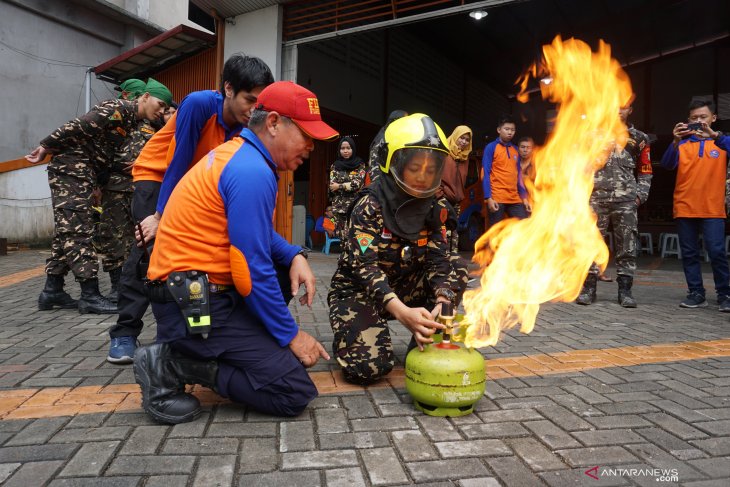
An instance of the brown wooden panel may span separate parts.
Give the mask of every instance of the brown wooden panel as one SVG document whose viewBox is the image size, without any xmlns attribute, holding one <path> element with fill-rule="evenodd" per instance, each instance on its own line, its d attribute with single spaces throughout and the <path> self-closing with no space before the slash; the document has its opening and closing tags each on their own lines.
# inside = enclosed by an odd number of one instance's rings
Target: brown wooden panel
<svg viewBox="0 0 730 487">
<path fill-rule="evenodd" d="M 25 168 L 32 167 L 47 163 L 50 161 L 50 155 L 47 155 L 43 161 L 34 164 L 29 162 L 25 158 L 21 158 L 7 161 L 0 162 L 0 173 L 3 173 Z"/>
<path fill-rule="evenodd" d="M 280 171 L 279 176 L 278 191 L 275 214 L 275 230 L 289 242 L 291 243 L 292 239 L 292 211 L 294 195 L 294 186 L 293 173 L 290 171 Z"/>
<path fill-rule="evenodd" d="M 208 89 L 219 89 L 216 85 L 216 48 L 213 47 L 187 59 L 155 75 L 154 78 L 168 87 L 172 93 L 175 101 L 179 103 L 190 92 Z"/>
</svg>

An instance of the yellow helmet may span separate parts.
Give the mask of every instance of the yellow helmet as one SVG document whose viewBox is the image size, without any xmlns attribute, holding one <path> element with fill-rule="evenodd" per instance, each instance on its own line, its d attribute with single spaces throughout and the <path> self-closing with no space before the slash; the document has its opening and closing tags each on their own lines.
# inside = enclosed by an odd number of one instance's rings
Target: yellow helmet
<svg viewBox="0 0 730 487">
<path fill-rule="evenodd" d="M 424 114 L 417 113 L 395 120 L 387 127 L 384 137 L 387 149 L 387 155 L 384 166 L 380 166 L 382 172 L 392 175 L 402 189 L 413 196 L 423 198 L 432 196 L 440 185 L 445 156 L 449 154 L 446 138 L 440 127 L 428 116 Z"/>
</svg>

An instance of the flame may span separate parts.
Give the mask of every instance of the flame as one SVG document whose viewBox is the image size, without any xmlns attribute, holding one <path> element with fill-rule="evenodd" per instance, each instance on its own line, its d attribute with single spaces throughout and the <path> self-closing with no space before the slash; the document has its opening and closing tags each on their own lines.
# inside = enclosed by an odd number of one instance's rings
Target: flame
<svg viewBox="0 0 730 487">
<path fill-rule="evenodd" d="M 477 242 L 474 260 L 482 266 L 481 288 L 465 293 L 464 302 L 467 346 L 482 347 L 496 344 L 501 330 L 520 325 L 523 333 L 532 332 L 540 304 L 550 301 L 572 302 L 578 295 L 592 262 L 605 269 L 609 252 L 596 226 L 596 217 L 589 205 L 594 172 L 603 165 L 610 151 L 625 146 L 627 132 L 618 115 L 619 109 L 631 99 L 632 91 L 629 79 L 616 60 L 611 58 L 609 45 L 601 42 L 596 53 L 585 43 L 577 39 L 562 40 L 558 35 L 550 45 L 543 46 L 544 61 L 531 67 L 521 81 L 520 101 L 527 101 L 527 83 L 530 76 L 551 81 L 539 83 L 543 98 L 559 105 L 554 131 L 545 146 L 536 148 L 534 157 L 536 173 L 535 186 L 529 188 L 533 206 L 532 217 L 522 220 L 505 220 L 493 226 Z"/>
</svg>

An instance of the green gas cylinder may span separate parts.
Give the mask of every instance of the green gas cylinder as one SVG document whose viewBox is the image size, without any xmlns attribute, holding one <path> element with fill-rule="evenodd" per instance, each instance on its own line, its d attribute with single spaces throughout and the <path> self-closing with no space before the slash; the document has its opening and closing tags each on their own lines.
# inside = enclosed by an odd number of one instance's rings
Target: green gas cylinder
<svg viewBox="0 0 730 487">
<path fill-rule="evenodd" d="M 451 306 L 444 306 L 440 319 L 447 327 L 440 342 L 436 337 L 434 343 L 425 346 L 423 352 L 416 348 L 408 353 L 405 364 L 406 388 L 413 399 L 414 407 L 428 415 L 457 417 L 472 413 L 475 404 L 485 393 L 486 370 L 484 358 L 478 351 L 468 348 L 460 343 L 452 343 L 450 339 L 453 314 Z"/>
</svg>

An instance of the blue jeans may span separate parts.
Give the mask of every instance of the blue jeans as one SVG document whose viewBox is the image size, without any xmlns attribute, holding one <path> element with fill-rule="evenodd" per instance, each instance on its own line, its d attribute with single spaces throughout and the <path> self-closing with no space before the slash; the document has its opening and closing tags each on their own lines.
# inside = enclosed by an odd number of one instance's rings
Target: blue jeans
<svg viewBox="0 0 730 487">
<path fill-rule="evenodd" d="M 522 203 L 514 203 L 508 204 L 502 203 L 498 203 L 498 210 L 494 212 L 489 212 L 489 222 L 490 226 L 495 224 L 504 219 L 505 215 L 511 217 L 521 219 L 527 218 L 527 213 L 525 205 Z"/>
<path fill-rule="evenodd" d="M 676 218 L 679 242 L 682 255 L 682 263 L 689 292 L 696 292 L 704 296 L 705 292 L 702 279 L 699 237 L 702 233 L 705 248 L 711 261 L 716 292 L 718 296 L 730 296 L 730 272 L 724 246 L 725 232 L 725 219 L 717 218 Z"/>
</svg>

